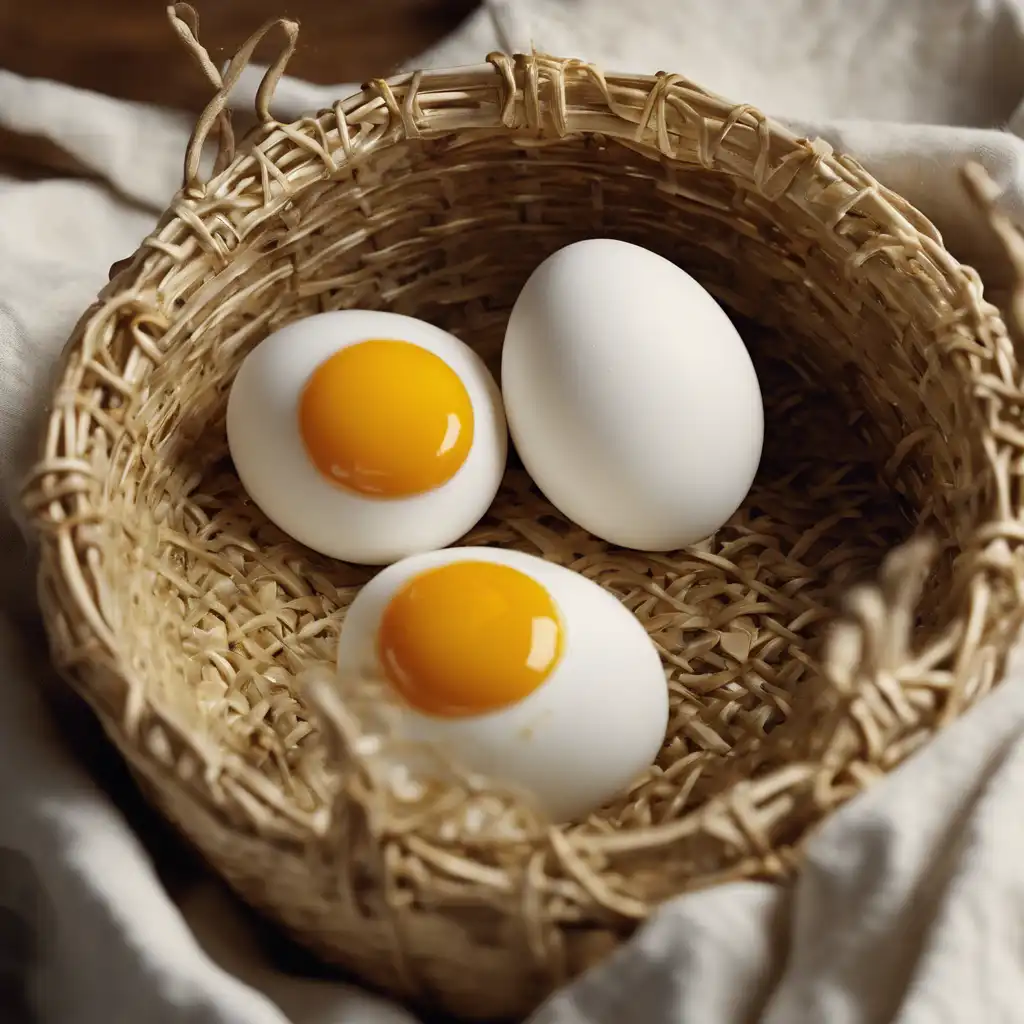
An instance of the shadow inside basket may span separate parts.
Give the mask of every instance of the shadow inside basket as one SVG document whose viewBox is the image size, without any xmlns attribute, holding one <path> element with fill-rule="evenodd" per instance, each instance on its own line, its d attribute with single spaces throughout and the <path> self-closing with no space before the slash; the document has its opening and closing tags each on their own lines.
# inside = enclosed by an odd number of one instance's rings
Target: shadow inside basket
<svg viewBox="0 0 1024 1024">
<path fill-rule="evenodd" d="M 520 285 L 545 255 L 572 241 L 598 235 L 638 242 L 687 268 L 732 311 L 757 366 L 765 401 L 765 452 L 756 482 L 744 505 L 710 541 L 664 556 L 614 548 L 581 531 L 545 501 L 513 458 L 492 510 L 463 542 L 515 548 L 566 564 L 612 591 L 641 620 L 661 652 L 671 697 L 670 726 L 654 772 L 582 826 L 598 831 L 673 821 L 733 783 L 739 754 L 748 773 L 777 766 L 787 756 L 765 741 L 821 679 L 820 644 L 847 588 L 872 576 L 886 554 L 913 531 L 915 483 L 894 479 L 888 462 L 912 414 L 868 377 L 882 359 L 907 359 L 877 303 L 841 294 L 837 269 L 799 229 L 788 237 L 764 199 L 745 194 L 727 176 L 695 169 L 687 186 L 664 196 L 636 170 L 642 159 L 626 147 L 596 148 L 592 140 L 568 140 L 558 146 L 496 155 L 493 145 L 474 162 L 472 144 L 456 148 L 418 143 L 390 147 L 388 161 L 318 185 L 249 239 L 247 263 L 203 284 L 209 305 L 193 312 L 189 343 L 169 350 L 132 415 L 153 457 L 117 467 L 107 523 L 136 571 L 124 576 L 136 591 L 110 597 L 129 660 L 142 666 L 151 697 L 245 760 L 298 812 L 313 814 L 331 799 L 330 768 L 320 735 L 294 687 L 295 674 L 315 663 L 332 664 L 345 609 L 373 571 L 321 557 L 281 534 L 245 495 L 228 458 L 223 416 L 229 384 L 243 356 L 267 333 L 291 320 L 331 308 L 383 308 L 423 318 L 464 338 L 497 371 L 505 322 Z"/>
<path fill-rule="evenodd" d="M 734 782 L 734 755 L 757 766 L 759 744 L 798 707 L 802 694 L 818 681 L 820 642 L 846 588 L 873 575 L 886 554 L 912 531 L 905 508 L 879 470 L 879 458 L 836 392 L 810 387 L 804 374 L 773 354 L 777 334 L 741 324 L 754 356 L 766 401 L 766 446 L 757 481 L 743 506 L 712 539 L 680 552 L 651 555 L 610 546 L 572 524 L 545 500 L 513 458 L 491 511 L 464 542 L 514 548 L 566 564 L 613 592 L 643 623 L 662 654 L 671 701 L 670 724 L 655 772 L 584 825 L 599 830 L 672 821 Z M 329 767 L 317 730 L 293 684 L 298 672 L 316 662 L 332 663 L 345 608 L 375 570 L 336 562 L 297 544 L 276 528 L 245 495 L 227 455 L 222 400 L 215 410 L 197 406 L 176 423 L 175 437 L 199 440 L 173 446 L 173 476 L 195 481 L 187 497 L 166 508 L 150 543 L 140 545 L 138 523 L 124 533 L 126 558 L 147 559 L 153 574 L 131 573 L 127 579 L 164 590 L 166 600 L 154 603 L 151 594 L 125 595 L 122 636 L 148 636 L 147 648 L 135 653 L 145 661 L 153 699 L 171 707 L 201 732 L 242 757 L 301 812 L 314 813 L 330 801 Z M 154 629 L 154 609 L 163 609 L 163 629 Z"/>
</svg>

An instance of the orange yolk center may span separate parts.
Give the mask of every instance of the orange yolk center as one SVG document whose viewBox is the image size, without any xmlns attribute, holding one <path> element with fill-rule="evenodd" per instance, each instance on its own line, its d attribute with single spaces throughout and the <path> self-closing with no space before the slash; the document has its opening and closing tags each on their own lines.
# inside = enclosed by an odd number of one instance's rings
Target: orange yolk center
<svg viewBox="0 0 1024 1024">
<path fill-rule="evenodd" d="M 459 376 L 445 361 L 426 349 L 402 340 L 371 340 L 347 346 L 325 360 L 311 373 L 299 401 L 299 430 L 308 455 L 321 474 L 338 485 L 364 495 L 382 498 L 402 498 L 433 490 L 449 481 L 464 463 L 472 444 L 474 421 L 470 398 Z"/>
<path fill-rule="evenodd" d="M 387 678 L 408 704 L 429 715 L 452 718 L 480 714 L 500 709 L 527 697 L 547 678 L 560 658 L 563 644 L 562 629 L 556 607 L 547 591 L 533 578 L 509 566 L 489 562 L 460 561 L 429 570 L 407 581 L 391 600 L 382 617 L 378 638 L 378 653 Z"/>
</svg>

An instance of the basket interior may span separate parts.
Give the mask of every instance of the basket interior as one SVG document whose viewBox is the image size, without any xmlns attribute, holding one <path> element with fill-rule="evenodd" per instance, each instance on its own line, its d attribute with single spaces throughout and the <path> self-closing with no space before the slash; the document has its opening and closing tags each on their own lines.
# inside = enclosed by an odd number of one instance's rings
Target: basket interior
<svg viewBox="0 0 1024 1024">
<path fill-rule="evenodd" d="M 924 619 L 941 620 L 940 602 L 953 585 L 957 538 L 972 525 L 988 486 L 983 454 L 973 440 L 971 398 L 928 337 L 929 283 L 890 262 L 884 246 L 856 265 L 836 238 L 877 233 L 877 226 L 852 209 L 837 227 L 824 225 L 811 197 L 768 199 L 730 173 L 691 167 L 666 171 L 657 152 L 593 135 L 528 146 L 493 132 L 470 138 L 405 141 L 382 149 L 354 169 L 306 187 L 239 242 L 223 232 L 231 257 L 206 277 L 177 270 L 161 287 L 179 337 L 158 360 L 146 361 L 137 336 L 165 332 L 139 315 L 106 355 L 121 377 L 139 382 L 136 394 L 125 398 L 96 373 L 92 381 L 98 409 L 128 425 L 107 455 L 102 500 L 108 578 L 101 611 L 117 635 L 124 670 L 168 717 L 262 772 L 273 799 L 310 813 L 329 799 L 330 766 L 317 729 L 292 686 L 297 671 L 331 661 L 346 606 L 372 571 L 323 558 L 286 538 L 246 499 L 227 454 L 223 417 L 230 382 L 243 356 L 269 332 L 299 317 L 338 308 L 386 309 L 419 317 L 455 333 L 480 352 L 496 374 L 507 313 L 530 271 L 548 254 L 577 239 L 602 235 L 635 242 L 666 256 L 698 278 L 732 312 L 756 362 L 765 398 L 767 448 L 755 486 L 741 509 L 710 542 L 667 556 L 611 548 L 570 524 L 537 493 L 513 459 L 492 511 L 465 542 L 513 547 L 570 565 L 612 591 L 642 620 L 663 653 L 673 714 L 656 773 L 580 827 L 605 831 L 674 820 L 730 783 L 730 753 L 745 752 L 754 771 L 788 756 L 770 738 L 820 678 L 820 643 L 847 587 L 872 574 L 885 554 L 919 526 L 937 527 L 950 543 L 931 584 Z"/>
</svg>

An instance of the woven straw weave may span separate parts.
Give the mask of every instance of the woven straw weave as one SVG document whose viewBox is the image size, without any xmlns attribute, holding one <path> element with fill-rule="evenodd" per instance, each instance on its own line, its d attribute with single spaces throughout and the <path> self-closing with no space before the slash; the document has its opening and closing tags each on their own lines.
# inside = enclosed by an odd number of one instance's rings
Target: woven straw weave
<svg viewBox="0 0 1024 1024">
<path fill-rule="evenodd" d="M 784 878 L 797 867 L 802 839 L 831 810 L 897 763 L 993 686 L 1019 622 L 1022 591 L 1020 374 L 1007 330 L 973 272 L 953 260 L 928 220 L 849 159 L 676 76 L 609 75 L 581 61 L 493 53 L 478 67 L 400 75 L 290 125 L 274 122 L 268 104 L 297 37 L 293 22 L 272 22 L 245 45 L 223 77 L 196 40 L 194 15 L 179 4 L 171 20 L 218 89 L 188 148 L 184 187 L 156 228 L 84 315 L 66 349 L 40 456 L 24 495 L 41 543 L 40 592 L 56 662 L 93 707 L 149 795 L 239 892 L 324 957 L 409 1000 L 477 1019 L 518 1016 L 624 938 L 660 899 L 730 878 Z M 662 653 L 671 697 L 670 729 L 655 769 L 622 798 L 581 824 L 550 829 L 506 795 L 460 777 L 404 803 L 375 784 L 371 690 L 341 697 L 325 679 L 345 610 L 369 572 L 314 555 L 277 531 L 245 497 L 226 454 L 226 392 L 243 356 L 269 332 L 299 317 L 342 307 L 382 308 L 420 317 L 465 338 L 495 369 L 508 310 L 529 272 L 557 247 L 587 236 L 616 236 L 666 255 L 695 275 L 735 315 L 759 370 L 766 401 L 766 451 L 758 479 L 745 505 L 711 541 L 667 556 L 609 548 L 558 515 L 513 465 L 492 510 L 467 542 L 514 547 L 572 567 L 611 591 L 642 621 Z M 224 113 L 226 95 L 265 34 L 287 37 L 257 99 L 258 125 L 236 148 Z M 212 180 L 202 180 L 200 152 L 208 134 L 221 140 Z"/>
</svg>

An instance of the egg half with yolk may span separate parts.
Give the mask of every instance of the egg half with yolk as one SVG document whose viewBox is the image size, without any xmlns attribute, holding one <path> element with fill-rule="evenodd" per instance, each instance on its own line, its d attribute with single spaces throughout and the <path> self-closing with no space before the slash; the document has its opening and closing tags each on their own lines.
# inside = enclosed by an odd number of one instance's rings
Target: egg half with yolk
<svg viewBox="0 0 1024 1024">
<path fill-rule="evenodd" d="M 507 435 L 500 393 L 482 360 L 455 336 L 416 319 L 393 313 L 353 310 L 322 313 L 294 322 L 269 336 L 245 358 L 232 385 L 227 408 L 227 438 L 236 470 L 249 496 L 277 526 L 297 540 L 328 556 L 375 566 L 452 543 L 478 522 L 495 496 L 506 465 Z"/>
<path fill-rule="evenodd" d="M 415 555 L 389 566 L 363 587 L 347 611 L 339 641 L 338 676 L 343 692 L 347 679 L 376 678 L 390 685 L 400 709 L 398 738 L 431 743 L 464 768 L 517 787 L 555 822 L 582 818 L 625 789 L 651 765 L 664 741 L 668 716 L 668 690 L 659 654 L 640 622 L 613 595 L 582 575 L 526 553 L 481 547 L 461 547 Z"/>
</svg>

